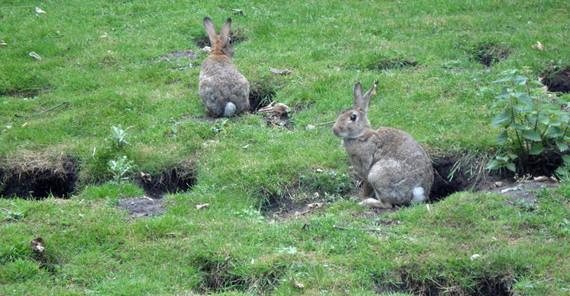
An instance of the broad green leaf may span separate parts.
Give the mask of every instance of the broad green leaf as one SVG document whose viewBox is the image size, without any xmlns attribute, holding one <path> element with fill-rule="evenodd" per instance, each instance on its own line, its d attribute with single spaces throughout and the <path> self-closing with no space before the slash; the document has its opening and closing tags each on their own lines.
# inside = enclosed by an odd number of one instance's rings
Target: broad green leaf
<svg viewBox="0 0 570 296">
<path fill-rule="evenodd" d="M 523 137 L 527 139 L 535 142 L 539 142 L 542 141 L 540 134 L 534 130 L 528 130 L 524 132 L 523 133 Z"/>
<path fill-rule="evenodd" d="M 514 82 L 518 85 L 526 85 L 528 78 L 524 76 L 519 75 L 514 77 Z"/>
<path fill-rule="evenodd" d="M 495 117 L 491 123 L 491 126 L 496 128 L 508 126 L 511 122 L 511 118 L 509 114 L 510 113 L 504 112 Z"/>
<path fill-rule="evenodd" d="M 550 121 L 550 116 L 548 114 L 542 113 L 539 116 L 539 120 L 542 124 L 547 125 Z"/>
<path fill-rule="evenodd" d="M 563 139 L 559 138 L 558 137 L 555 141 L 555 142 L 557 146 L 560 151 L 560 152 L 564 152 L 568 150 L 569 148 L 568 144 Z"/>
<path fill-rule="evenodd" d="M 553 127 L 551 127 L 548 132 L 547 135 L 548 138 L 559 138 L 563 136 L 563 132 L 559 127 L 555 126 Z"/>
<path fill-rule="evenodd" d="M 562 157 L 564 164 L 569 165 L 570 165 L 570 155 L 562 155 Z"/>
<path fill-rule="evenodd" d="M 500 83 L 510 81 L 514 78 L 510 76 L 508 76 L 491 82 L 492 83 Z"/>
<path fill-rule="evenodd" d="M 513 124 L 512 126 L 514 129 L 522 131 L 531 129 L 530 127 L 517 123 Z"/>
<path fill-rule="evenodd" d="M 527 94 L 523 93 L 518 96 L 518 97 L 520 101 L 529 107 L 533 108 L 534 107 L 534 103 L 530 97 Z"/>
<path fill-rule="evenodd" d="M 500 168 L 500 165 L 498 161 L 497 160 L 493 160 L 489 162 L 486 168 L 489 170 L 495 170 Z"/>
<path fill-rule="evenodd" d="M 540 143 L 536 143 L 529 152 L 529 154 L 533 155 L 537 155 L 541 153 L 544 149 L 542 144 Z"/>
<path fill-rule="evenodd" d="M 516 171 L 516 167 L 514 163 L 508 163 L 504 166 L 508 169 L 514 172 Z"/>
<path fill-rule="evenodd" d="M 499 144 L 501 145 L 505 143 L 508 139 L 508 130 L 504 129 L 496 138 L 495 141 Z"/>
</svg>

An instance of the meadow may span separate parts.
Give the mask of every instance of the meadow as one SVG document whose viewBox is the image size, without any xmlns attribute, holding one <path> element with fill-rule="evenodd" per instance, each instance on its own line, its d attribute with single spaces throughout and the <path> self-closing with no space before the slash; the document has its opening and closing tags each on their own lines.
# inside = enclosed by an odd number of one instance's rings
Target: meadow
<svg viewBox="0 0 570 296">
<path fill-rule="evenodd" d="M 514 179 L 520 183 L 544 175 L 550 178 L 561 163 L 548 171 L 487 170 L 488 163 L 511 150 L 496 139 L 502 131 L 491 124 L 503 110 L 496 102 L 510 73 L 543 83 L 570 66 L 568 0 L 494 1 L 298 1 L 101 1 L 83 0 L 38 2 L 3 0 L 0 4 L 0 295 L 570 295 L 570 182 L 567 174 L 555 174 L 561 180 L 553 187 L 528 190 L 529 198 L 514 199 L 495 190 L 476 190 L 476 182 Z M 380 81 L 368 113 L 373 129 L 384 125 L 407 131 L 428 151 L 439 174 L 440 190 L 430 203 L 381 211 L 358 206 L 360 188 L 340 139 L 332 134 L 332 122 L 342 110 L 352 107 L 353 85 L 359 80 L 367 90 L 376 80 Z M 231 16 L 235 64 L 250 83 L 251 112 L 229 119 L 208 118 L 197 92 L 200 65 L 209 53 L 203 49 L 209 42 L 201 22 L 208 15 L 218 27 Z M 540 83 L 526 85 L 550 100 L 570 101 L 569 94 Z M 291 109 L 285 118 L 257 112 L 273 102 L 285 104 Z M 536 167 L 543 168 L 550 159 L 534 159 Z M 268 69 L 289 70 L 287 74 L 274 73 Z M 559 148 L 570 139 L 563 135 Z"/>
</svg>

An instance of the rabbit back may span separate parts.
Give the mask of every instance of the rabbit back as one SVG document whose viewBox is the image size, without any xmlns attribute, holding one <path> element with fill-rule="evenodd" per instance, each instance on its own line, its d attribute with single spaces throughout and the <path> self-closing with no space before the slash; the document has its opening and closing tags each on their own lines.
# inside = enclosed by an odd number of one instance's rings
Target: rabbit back
<svg viewBox="0 0 570 296">
<path fill-rule="evenodd" d="M 207 57 L 202 65 L 199 78 L 198 92 L 208 113 L 216 117 L 223 116 L 226 105 L 230 102 L 235 105 L 235 113 L 238 114 L 248 110 L 249 108 L 249 85 L 248 81 L 239 71 L 235 65 L 231 62 L 230 58 L 224 55 L 216 55 Z"/>
</svg>

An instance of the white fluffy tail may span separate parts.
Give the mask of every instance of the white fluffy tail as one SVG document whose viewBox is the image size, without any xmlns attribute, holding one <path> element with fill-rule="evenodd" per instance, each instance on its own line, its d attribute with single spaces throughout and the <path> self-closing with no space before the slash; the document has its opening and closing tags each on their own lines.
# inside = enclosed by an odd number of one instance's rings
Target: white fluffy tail
<svg viewBox="0 0 570 296">
<path fill-rule="evenodd" d="M 231 102 L 229 102 L 225 105 L 224 112 L 223 116 L 226 117 L 230 117 L 235 115 L 236 111 L 236 105 Z"/>
<path fill-rule="evenodd" d="M 412 192 L 413 193 L 412 204 L 418 204 L 423 202 L 426 200 L 425 191 L 423 187 L 415 187 Z"/>
</svg>

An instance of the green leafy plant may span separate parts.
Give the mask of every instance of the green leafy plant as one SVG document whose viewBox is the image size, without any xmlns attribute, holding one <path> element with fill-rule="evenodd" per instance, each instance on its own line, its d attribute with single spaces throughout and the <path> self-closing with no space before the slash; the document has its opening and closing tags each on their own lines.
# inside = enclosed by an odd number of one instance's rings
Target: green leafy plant
<svg viewBox="0 0 570 296">
<path fill-rule="evenodd" d="M 560 154 L 569 150 L 568 143 L 570 139 L 568 131 L 570 117 L 567 110 L 569 102 L 562 97 L 550 97 L 539 81 L 530 81 L 526 75 L 518 75 L 518 70 L 503 72 L 505 77 L 493 82 L 507 84 L 497 97 L 493 106 L 504 110 L 492 120 L 491 126 L 502 129 L 501 133 L 495 139 L 497 143 L 505 147 L 506 154 L 498 156 L 490 162 L 487 168 L 492 169 L 506 168 L 515 172 L 517 168 L 523 168 L 531 155 L 538 155 L 548 150 Z M 569 157 L 563 157 L 565 163 L 569 163 Z"/>
<path fill-rule="evenodd" d="M 108 139 L 112 144 L 115 148 L 121 149 L 123 147 L 130 144 L 128 142 L 126 139 L 127 137 L 127 130 L 130 128 L 122 129 L 121 125 L 117 125 L 119 126 L 113 126 L 111 129 L 111 133 Z"/>
<path fill-rule="evenodd" d="M 113 177 L 113 182 L 119 184 L 129 179 L 126 175 L 130 172 L 133 167 L 133 161 L 129 160 L 127 156 L 123 156 L 115 160 L 110 160 L 108 163 L 108 170 L 112 173 Z"/>
</svg>

